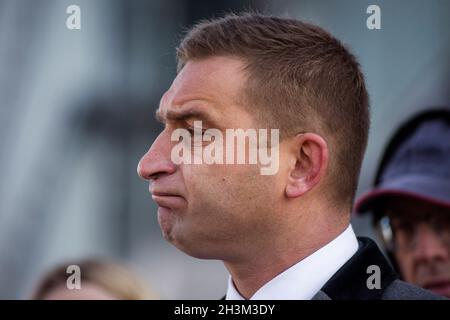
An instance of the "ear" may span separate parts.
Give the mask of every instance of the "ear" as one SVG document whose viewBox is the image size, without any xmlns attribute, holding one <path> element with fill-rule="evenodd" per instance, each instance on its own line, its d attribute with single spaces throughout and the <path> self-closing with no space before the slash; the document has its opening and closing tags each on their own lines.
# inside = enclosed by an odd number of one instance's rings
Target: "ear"
<svg viewBox="0 0 450 320">
<path fill-rule="evenodd" d="M 293 140 L 292 151 L 292 156 L 295 157 L 295 165 L 290 169 L 286 189 L 286 196 L 292 198 L 298 197 L 312 189 L 319 183 L 326 172 L 329 160 L 329 152 L 327 143 L 321 136 L 311 133 L 306 133 L 302 134 L 298 134 Z"/>
</svg>

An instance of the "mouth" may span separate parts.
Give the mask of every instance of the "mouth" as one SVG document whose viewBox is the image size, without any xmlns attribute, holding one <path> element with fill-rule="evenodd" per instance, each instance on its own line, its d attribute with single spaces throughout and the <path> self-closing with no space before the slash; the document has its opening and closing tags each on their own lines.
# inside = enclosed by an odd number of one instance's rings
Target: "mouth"
<svg viewBox="0 0 450 320">
<path fill-rule="evenodd" d="M 436 281 L 431 281 L 422 286 L 426 289 L 434 292 L 440 295 L 446 296 L 450 296 L 450 280 L 440 280 Z"/>
<path fill-rule="evenodd" d="M 154 190 L 150 193 L 152 193 L 152 199 L 156 202 L 159 207 L 171 209 L 176 209 L 180 208 L 184 206 L 186 201 L 183 197 L 177 194 L 170 193 L 161 191 L 156 191 Z"/>
</svg>

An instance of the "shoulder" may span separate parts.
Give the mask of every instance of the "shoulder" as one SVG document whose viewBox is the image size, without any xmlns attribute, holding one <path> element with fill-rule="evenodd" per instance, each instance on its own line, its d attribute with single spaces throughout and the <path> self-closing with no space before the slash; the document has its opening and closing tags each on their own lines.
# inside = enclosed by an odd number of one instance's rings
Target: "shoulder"
<svg viewBox="0 0 450 320">
<path fill-rule="evenodd" d="M 412 285 L 400 280 L 395 280 L 384 290 L 382 297 L 383 300 L 447 300 L 446 298 L 435 294 L 430 291 Z"/>
</svg>

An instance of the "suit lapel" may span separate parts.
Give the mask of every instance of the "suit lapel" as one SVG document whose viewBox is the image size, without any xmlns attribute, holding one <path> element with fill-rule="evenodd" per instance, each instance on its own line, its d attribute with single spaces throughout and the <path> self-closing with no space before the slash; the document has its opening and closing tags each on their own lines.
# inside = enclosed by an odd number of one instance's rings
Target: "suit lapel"
<svg viewBox="0 0 450 320">
<path fill-rule="evenodd" d="M 326 293 L 321 290 L 318 292 L 317 292 L 311 300 L 332 300 Z"/>
<path fill-rule="evenodd" d="M 323 287 L 313 299 L 320 298 L 325 296 L 332 300 L 353 299 L 360 299 L 364 300 L 381 299 L 384 291 L 398 276 L 377 246 L 373 241 L 367 238 L 358 238 L 359 242 L 359 248 L 355 255 L 347 261 Z M 368 271 L 368 267 L 373 265 L 379 267 L 380 273 L 380 289 L 375 288 L 369 289 L 367 285 L 367 280 L 374 272 Z"/>
</svg>

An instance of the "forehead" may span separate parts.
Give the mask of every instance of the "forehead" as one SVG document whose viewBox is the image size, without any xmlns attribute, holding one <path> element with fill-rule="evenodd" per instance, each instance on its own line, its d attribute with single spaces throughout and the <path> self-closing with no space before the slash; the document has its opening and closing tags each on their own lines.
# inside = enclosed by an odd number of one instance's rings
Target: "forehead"
<svg viewBox="0 0 450 320">
<path fill-rule="evenodd" d="M 214 105 L 216 109 L 223 109 L 240 103 L 241 98 L 246 79 L 246 75 L 244 70 L 245 64 L 237 58 L 229 57 L 212 57 L 206 59 L 189 61 L 178 74 L 168 91 L 163 96 L 160 103 L 160 109 L 169 108 L 183 108 L 183 104 L 192 100 L 203 100 L 209 102 Z"/>
</svg>

